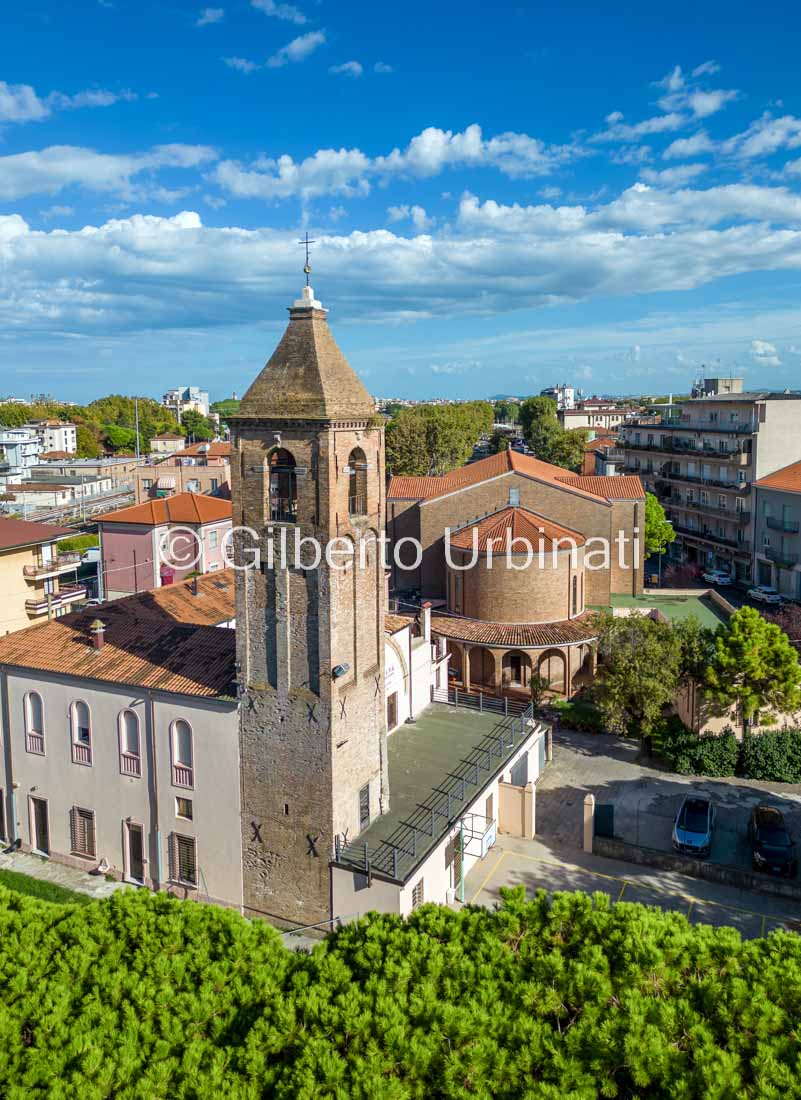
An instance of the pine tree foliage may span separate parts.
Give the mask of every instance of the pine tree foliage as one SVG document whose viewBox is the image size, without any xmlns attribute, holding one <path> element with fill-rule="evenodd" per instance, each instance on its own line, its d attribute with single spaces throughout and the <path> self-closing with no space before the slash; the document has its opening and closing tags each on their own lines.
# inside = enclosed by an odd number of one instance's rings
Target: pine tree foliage
<svg viewBox="0 0 801 1100">
<path fill-rule="evenodd" d="M 345 928 L 309 953 L 289 952 L 274 929 L 222 909 L 129 890 L 83 907 L 50 905 L 0 889 L 0 1043 L 0 1093 L 11 1100 L 47 1095 L 57 1100 L 149 1097 L 304 1100 L 391 1100 L 633 1097 L 783 1100 L 799 1094 L 798 1018 L 801 1011 L 801 938 L 791 931 L 744 943 L 735 929 L 691 926 L 683 915 L 625 903 L 612 906 L 605 895 L 559 894 L 549 901 L 543 891 L 527 902 L 521 888 L 507 892 L 497 911 L 423 906 L 408 919 L 375 914 Z"/>
</svg>

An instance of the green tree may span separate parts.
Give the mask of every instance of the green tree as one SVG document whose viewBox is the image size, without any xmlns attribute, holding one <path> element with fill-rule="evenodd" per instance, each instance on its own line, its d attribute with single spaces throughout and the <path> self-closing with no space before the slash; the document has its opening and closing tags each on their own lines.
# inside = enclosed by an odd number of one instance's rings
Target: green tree
<svg viewBox="0 0 801 1100">
<path fill-rule="evenodd" d="M 588 432 L 584 430 L 565 430 L 558 420 L 556 402 L 546 396 L 527 398 L 520 406 L 519 418 L 527 444 L 538 459 L 575 471 L 579 470 L 582 464 Z"/>
<path fill-rule="evenodd" d="M 598 615 L 599 637 L 599 663 L 595 689 L 596 702 L 609 728 L 619 733 L 638 738 L 649 739 L 666 706 L 673 702 L 678 686 L 681 663 L 681 640 L 670 624 L 656 621 L 647 616 L 636 613 L 616 618 L 608 612 Z"/>
<path fill-rule="evenodd" d="M 431 472 L 431 460 L 428 450 L 425 418 L 415 409 L 403 409 L 386 426 L 386 460 L 388 469 L 394 475 L 423 476 Z"/>
<path fill-rule="evenodd" d="M 494 408 L 494 417 L 496 422 L 506 424 L 513 424 L 518 421 L 519 409 L 519 405 L 515 402 L 503 400 L 495 403 Z"/>
<path fill-rule="evenodd" d="M 644 550 L 646 556 L 665 553 L 667 548 L 676 538 L 675 532 L 671 524 L 667 519 L 664 509 L 654 493 L 647 492 L 645 502 L 645 517 Z"/>
<path fill-rule="evenodd" d="M 196 441 L 209 441 L 214 439 L 215 432 L 213 427 L 208 419 L 200 413 L 194 410 L 188 410 L 182 414 L 181 427 L 187 438 Z"/>
<path fill-rule="evenodd" d="M 223 421 L 227 417 L 234 416 L 238 411 L 240 404 L 240 400 L 236 398 L 228 398 L 214 402 L 210 406 L 210 411 L 217 413 Z"/>
<path fill-rule="evenodd" d="M 510 446 L 510 439 L 509 435 L 501 430 L 495 430 L 490 438 L 490 451 L 493 453 L 508 450 Z"/>
<path fill-rule="evenodd" d="M 386 434 L 387 466 L 393 473 L 414 476 L 429 474 L 443 474 L 464 464 L 470 456 L 478 439 L 492 430 L 493 410 L 487 401 L 461 403 L 456 405 L 423 405 L 402 409 L 387 423 Z"/>
<path fill-rule="evenodd" d="M 793 712 L 801 705 L 801 669 L 797 653 L 787 636 L 775 623 L 767 622 L 754 608 L 742 607 L 716 633 L 713 650 L 704 680 L 707 697 L 724 711 L 736 705 L 745 722 L 750 723 L 761 709 L 774 714 Z"/>
<path fill-rule="evenodd" d="M 84 424 L 78 423 L 76 430 L 76 453 L 78 458 L 97 458 L 101 453 L 101 448 L 96 433 L 90 428 Z"/>
</svg>

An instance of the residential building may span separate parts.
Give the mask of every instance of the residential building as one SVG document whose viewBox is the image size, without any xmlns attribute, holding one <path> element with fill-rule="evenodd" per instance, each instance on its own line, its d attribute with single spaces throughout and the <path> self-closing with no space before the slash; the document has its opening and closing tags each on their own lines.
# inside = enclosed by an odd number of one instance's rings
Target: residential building
<svg viewBox="0 0 801 1100">
<path fill-rule="evenodd" d="M 0 518 L 0 635 L 13 632 L 45 619 L 61 616 L 87 597 L 86 587 L 76 583 L 76 572 L 80 562 L 80 554 L 59 550 L 58 541 L 74 534 L 70 529 L 9 518 Z"/>
<path fill-rule="evenodd" d="M 577 396 L 580 392 L 573 387 L 563 383 L 557 385 L 545 388 L 540 391 L 540 395 L 552 398 L 556 402 L 558 411 L 572 409 L 575 407 Z"/>
<path fill-rule="evenodd" d="M 678 536 L 669 551 L 674 560 L 729 570 L 736 579 L 746 583 L 752 578 L 754 547 L 754 482 L 801 457 L 801 433 L 796 429 L 801 415 L 801 396 L 787 393 L 731 391 L 736 379 L 705 379 L 708 395 L 679 402 L 676 415 L 665 417 L 651 415 L 624 425 L 620 441 L 626 453 L 626 471 L 640 475 L 647 489 L 659 497 Z"/>
<path fill-rule="evenodd" d="M 801 600 L 801 491 L 801 461 L 796 461 L 754 482 L 754 581 L 759 584 L 772 585 L 783 595 L 793 600 Z"/>
<path fill-rule="evenodd" d="M 231 489 L 231 444 L 227 442 L 205 442 L 190 445 L 159 462 L 143 466 L 135 472 L 135 498 L 138 504 L 153 499 L 158 499 L 182 492 L 200 493 L 230 499 Z"/>
<path fill-rule="evenodd" d="M 230 501 L 184 492 L 165 499 L 158 499 L 104 514 L 98 521 L 101 566 L 100 579 L 101 593 L 109 600 L 175 583 L 191 572 L 215 572 L 225 568 L 225 541 L 231 529 L 232 507 Z"/>
<path fill-rule="evenodd" d="M 30 472 L 39 460 L 41 446 L 38 436 L 26 428 L 0 428 L 0 491 L 6 491 L 10 485 L 18 484 L 30 476 Z"/>
<path fill-rule="evenodd" d="M 186 443 L 185 436 L 181 433 L 166 432 L 151 438 L 150 448 L 151 454 L 159 456 L 171 455 L 183 449 Z"/>
<path fill-rule="evenodd" d="M 32 422 L 23 426 L 38 436 L 42 453 L 59 452 L 71 455 L 77 451 L 77 426 L 73 423 L 50 419 L 31 421 Z"/>
<path fill-rule="evenodd" d="M 579 403 L 575 408 L 569 408 L 559 411 L 557 415 L 562 427 L 568 430 L 579 428 L 613 431 L 621 426 L 632 411 L 627 407 L 618 405 L 612 402 L 606 402 L 595 400 L 589 400 Z"/>
<path fill-rule="evenodd" d="M 96 458 L 78 458 L 61 454 L 41 455 L 38 463 L 31 468 L 31 478 L 38 481 L 53 479 L 109 479 L 114 491 L 133 489 L 136 470 L 147 463 L 147 458 L 129 455 L 117 456 L 104 456 Z"/>
<path fill-rule="evenodd" d="M 643 564 L 636 537 L 644 521 L 644 490 L 637 477 L 580 476 L 510 449 L 439 477 L 392 477 L 387 492 L 387 529 L 391 550 L 390 589 L 399 600 L 412 599 L 418 594 L 433 603 L 432 636 L 446 639 L 452 674 L 463 689 L 516 696 L 528 694 L 532 675 L 545 676 L 554 692 L 571 696 L 593 673 L 596 636 L 589 607 L 609 604 L 612 593 L 640 594 L 643 586 Z M 516 551 L 509 569 L 504 550 L 521 538 L 536 552 L 533 560 Z M 585 548 L 604 544 L 610 552 L 605 562 L 592 559 L 593 569 L 585 569 Z M 422 548 L 404 569 L 401 547 L 410 538 Z M 622 538 L 629 554 L 618 552 L 618 540 Z M 545 554 L 545 567 L 539 560 L 540 542 Z M 487 554 L 488 540 L 496 557 Z M 446 531 L 451 531 L 449 548 L 446 544 Z"/>
<path fill-rule="evenodd" d="M 46 478 L 40 481 L 29 480 L 9 487 L 8 492 L 10 499 L 8 506 L 15 511 L 22 511 L 60 508 L 76 503 L 93 501 L 113 492 L 113 484 L 110 477 L 81 477 Z"/>
<path fill-rule="evenodd" d="M 208 393 L 195 386 L 173 388 L 167 391 L 162 398 L 162 404 L 176 415 L 176 420 L 180 423 L 183 413 L 191 410 L 199 413 L 204 416 L 208 416 L 210 404 Z"/>
</svg>

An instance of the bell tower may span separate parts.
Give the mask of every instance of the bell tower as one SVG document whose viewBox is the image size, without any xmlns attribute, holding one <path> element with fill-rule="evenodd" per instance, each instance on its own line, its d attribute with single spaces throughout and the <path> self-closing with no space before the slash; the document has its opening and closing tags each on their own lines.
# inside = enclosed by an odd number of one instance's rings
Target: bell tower
<svg viewBox="0 0 801 1100">
<path fill-rule="evenodd" d="M 231 426 L 233 443 L 232 488 L 235 535 L 237 642 L 240 712 L 241 803 L 244 898 L 245 911 L 299 924 L 328 920 L 331 914 L 330 863 L 337 834 L 351 840 L 388 807 L 383 642 L 384 580 L 382 537 L 385 513 L 384 433 L 371 398 L 331 336 L 325 311 L 308 284 L 289 310 L 289 324 L 272 357 L 246 393 Z"/>
</svg>

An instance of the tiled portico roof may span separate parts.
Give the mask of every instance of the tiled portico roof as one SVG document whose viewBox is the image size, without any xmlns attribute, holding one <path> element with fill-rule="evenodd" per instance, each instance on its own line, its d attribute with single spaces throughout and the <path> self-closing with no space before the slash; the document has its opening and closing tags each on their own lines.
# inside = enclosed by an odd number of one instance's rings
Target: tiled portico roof
<svg viewBox="0 0 801 1100">
<path fill-rule="evenodd" d="M 586 612 L 575 619 L 542 624 L 534 623 L 502 623 L 447 616 L 432 616 L 431 625 L 432 632 L 446 638 L 476 644 L 502 648 L 535 649 L 594 641 L 598 634 L 593 625 L 593 616 L 591 612 Z"/>
</svg>

